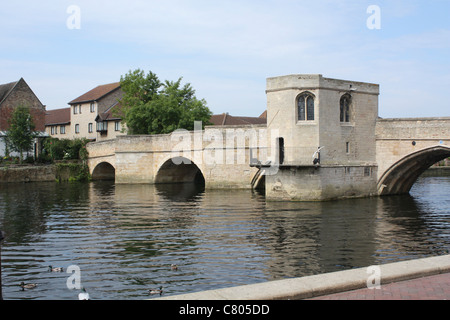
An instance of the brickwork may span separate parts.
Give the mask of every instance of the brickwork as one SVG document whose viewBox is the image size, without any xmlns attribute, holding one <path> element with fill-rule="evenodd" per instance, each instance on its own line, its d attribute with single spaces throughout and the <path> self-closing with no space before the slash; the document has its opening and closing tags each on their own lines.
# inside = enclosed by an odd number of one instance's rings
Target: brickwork
<svg viewBox="0 0 450 320">
<path fill-rule="evenodd" d="M 426 277 L 383 285 L 378 289 L 362 289 L 339 293 L 313 298 L 309 300 L 450 300 L 450 274 L 448 273 Z"/>
<path fill-rule="evenodd" d="M 45 107 L 36 96 L 26 82 L 22 79 L 20 79 L 6 98 L 2 102 L 0 106 L 0 131 L 6 131 L 10 128 L 8 122 L 14 109 L 19 106 L 23 106 L 29 108 L 35 127 L 35 131 L 45 131 Z"/>
</svg>

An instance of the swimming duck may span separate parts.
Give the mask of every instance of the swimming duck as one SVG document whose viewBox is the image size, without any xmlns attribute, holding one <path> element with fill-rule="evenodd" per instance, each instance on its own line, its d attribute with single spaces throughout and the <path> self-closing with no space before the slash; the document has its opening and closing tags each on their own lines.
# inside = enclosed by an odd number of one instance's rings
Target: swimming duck
<svg viewBox="0 0 450 320">
<path fill-rule="evenodd" d="M 37 284 L 29 283 L 31 284 L 25 284 L 23 281 L 22 283 L 21 281 L 20 286 L 22 289 L 23 292 L 26 289 L 32 289 L 37 287 Z"/>
<path fill-rule="evenodd" d="M 82 292 L 80 292 L 78 296 L 79 300 L 90 300 L 89 292 L 88 294 L 85 289 L 86 288 L 82 288 Z"/>
<path fill-rule="evenodd" d="M 57 267 L 53 268 L 50 264 L 50 266 L 48 266 L 48 271 L 51 272 L 63 272 L 63 267 Z"/>
<path fill-rule="evenodd" d="M 161 286 L 160 285 L 159 289 L 150 289 L 149 292 L 150 295 L 154 295 L 157 294 L 162 295 L 163 291 L 163 287 Z"/>
<path fill-rule="evenodd" d="M 178 270 L 178 266 L 175 264 L 171 264 L 171 270 Z"/>
</svg>

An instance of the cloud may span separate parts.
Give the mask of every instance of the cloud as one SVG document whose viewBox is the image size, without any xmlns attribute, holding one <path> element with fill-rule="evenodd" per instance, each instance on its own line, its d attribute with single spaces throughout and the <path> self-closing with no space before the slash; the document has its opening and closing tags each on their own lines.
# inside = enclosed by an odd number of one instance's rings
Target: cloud
<svg viewBox="0 0 450 320">
<path fill-rule="evenodd" d="M 265 106 L 265 82 L 267 77 L 296 73 L 322 73 L 325 77 L 381 83 L 380 109 L 383 115 L 402 116 L 403 108 L 386 106 L 399 105 L 400 97 L 414 108 L 415 113 L 445 113 L 443 100 L 448 99 L 447 90 L 437 93 L 433 107 L 425 110 L 419 106 L 431 97 L 410 97 L 411 90 L 433 87 L 439 79 L 448 85 L 450 29 L 444 22 L 431 20 L 432 13 L 443 11 L 445 7 L 429 6 L 418 1 L 378 1 L 382 11 L 382 29 L 376 32 L 366 29 L 367 7 L 374 1 L 362 0 L 332 1 L 266 0 L 257 2 L 248 0 L 219 2 L 192 0 L 145 1 L 141 0 L 115 1 L 98 0 L 58 1 L 41 2 L 25 1 L 4 3 L 0 15 L 0 28 L 9 32 L 1 32 L 0 40 L 6 49 L 0 53 L 1 80 L 5 83 L 22 77 L 31 79 L 46 105 L 61 106 L 96 85 L 116 81 L 129 70 L 139 68 L 156 72 L 161 79 L 174 80 L 181 76 L 195 88 L 199 97 L 206 99 L 213 111 L 258 115 Z M 77 4 L 81 11 L 81 30 L 70 30 L 66 28 L 67 6 Z M 424 11 L 427 24 L 417 24 L 418 19 Z"/>
</svg>

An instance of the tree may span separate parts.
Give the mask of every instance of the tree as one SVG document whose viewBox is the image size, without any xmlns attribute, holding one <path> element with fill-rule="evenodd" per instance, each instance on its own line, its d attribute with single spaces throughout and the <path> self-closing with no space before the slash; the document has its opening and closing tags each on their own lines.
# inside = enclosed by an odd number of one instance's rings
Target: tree
<svg viewBox="0 0 450 320">
<path fill-rule="evenodd" d="M 126 124 L 129 134 L 163 134 L 170 133 L 178 129 L 194 130 L 194 121 L 202 121 L 203 124 L 208 124 L 212 114 L 208 107 L 204 99 L 198 100 L 195 95 L 195 91 L 189 83 L 181 85 L 182 77 L 175 81 L 167 81 L 161 82 L 156 75 L 150 71 L 146 76 L 143 70 L 137 69 L 138 70 L 128 72 L 126 75 L 121 77 L 121 88 L 125 92 L 120 102 L 122 106 L 121 111 L 122 121 Z"/>
<path fill-rule="evenodd" d="M 18 152 L 20 159 L 21 164 L 23 160 L 23 153 L 28 151 L 32 149 L 33 143 L 35 136 L 34 128 L 35 128 L 29 109 L 23 106 L 18 106 L 13 112 L 9 120 L 9 128 L 6 139 L 8 144 L 12 150 Z"/>
</svg>

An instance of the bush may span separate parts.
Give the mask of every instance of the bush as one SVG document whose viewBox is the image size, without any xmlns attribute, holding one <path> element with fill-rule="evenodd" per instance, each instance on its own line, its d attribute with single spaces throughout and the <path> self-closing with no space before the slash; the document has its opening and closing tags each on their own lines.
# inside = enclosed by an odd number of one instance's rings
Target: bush
<svg viewBox="0 0 450 320">
<path fill-rule="evenodd" d="M 85 147 L 89 140 L 85 139 L 79 139 L 71 140 L 67 139 L 47 138 L 44 142 L 44 154 L 49 156 L 53 160 L 83 160 L 87 158 L 87 152 Z"/>
</svg>

